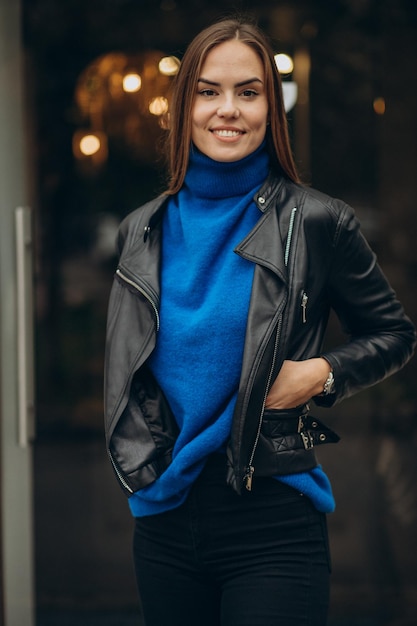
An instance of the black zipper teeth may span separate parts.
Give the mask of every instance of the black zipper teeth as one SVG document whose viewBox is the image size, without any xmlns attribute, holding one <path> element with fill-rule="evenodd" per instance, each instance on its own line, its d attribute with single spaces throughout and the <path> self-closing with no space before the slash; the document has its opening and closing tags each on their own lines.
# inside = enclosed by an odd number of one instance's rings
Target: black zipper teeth
<svg viewBox="0 0 417 626">
<path fill-rule="evenodd" d="M 125 282 L 132 286 L 140 293 L 146 298 L 151 305 L 154 311 L 156 319 L 156 330 L 159 331 L 160 323 L 159 314 L 157 306 L 149 294 L 139 285 L 134 281 L 129 278 L 118 268 L 115 273 Z"/>
<path fill-rule="evenodd" d="M 110 451 L 108 449 L 108 454 L 113 467 L 119 480 L 123 486 L 126 490 L 133 494 L 133 490 L 131 489 L 123 477 L 114 460 Z"/>
</svg>

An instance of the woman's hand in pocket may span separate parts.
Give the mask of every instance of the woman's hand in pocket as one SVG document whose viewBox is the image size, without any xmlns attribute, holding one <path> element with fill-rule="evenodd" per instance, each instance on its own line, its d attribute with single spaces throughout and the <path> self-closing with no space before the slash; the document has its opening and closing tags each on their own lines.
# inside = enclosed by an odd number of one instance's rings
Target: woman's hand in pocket
<svg viewBox="0 0 417 626">
<path fill-rule="evenodd" d="M 265 405 L 267 409 L 286 409 L 295 407 L 301 405 L 310 400 L 313 396 L 318 395 L 323 392 L 323 388 L 330 371 L 330 364 L 323 358 L 320 357 L 308 359 L 303 361 L 292 361 L 288 360 L 284 361 L 283 365 L 268 394 Z"/>
</svg>

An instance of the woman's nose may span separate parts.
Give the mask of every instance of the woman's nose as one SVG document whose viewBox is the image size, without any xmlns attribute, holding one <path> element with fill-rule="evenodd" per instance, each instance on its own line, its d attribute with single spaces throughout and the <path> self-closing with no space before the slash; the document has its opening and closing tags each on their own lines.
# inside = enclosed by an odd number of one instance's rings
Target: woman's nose
<svg viewBox="0 0 417 626">
<path fill-rule="evenodd" d="M 230 117 L 235 118 L 239 117 L 240 112 L 235 102 L 232 98 L 228 98 L 223 101 L 218 108 L 217 113 L 218 117 Z"/>
</svg>

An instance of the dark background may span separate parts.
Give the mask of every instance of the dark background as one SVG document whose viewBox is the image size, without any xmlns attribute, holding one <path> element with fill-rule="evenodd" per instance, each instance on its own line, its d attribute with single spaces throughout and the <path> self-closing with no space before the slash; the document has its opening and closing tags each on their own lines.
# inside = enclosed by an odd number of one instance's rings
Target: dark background
<svg viewBox="0 0 417 626">
<path fill-rule="evenodd" d="M 144 113 L 141 93 L 113 109 L 104 89 L 99 113 L 86 114 L 76 94 L 92 97 L 99 81 L 95 72 L 101 60 L 121 53 L 137 68 L 151 51 L 179 57 L 195 33 L 216 19 L 238 11 L 253 15 L 272 38 L 276 52 L 285 52 L 311 67 L 305 75 L 296 66 L 292 79 L 299 83 L 299 102 L 288 115 L 296 160 L 306 182 L 353 205 L 388 277 L 413 320 L 417 319 L 416 283 L 417 113 L 417 11 L 414 0 L 253 1 L 179 0 L 23 0 L 23 27 L 32 163 L 32 201 L 36 215 L 37 435 L 35 446 L 36 573 L 39 624 L 87 624 L 99 614 L 101 623 L 127 624 L 138 609 L 130 555 L 132 521 L 123 496 L 112 475 L 106 458 L 102 427 L 102 372 L 107 298 L 116 261 L 113 244 L 115 228 L 122 217 L 164 188 L 164 163 L 158 148 L 165 132 Z M 334 408 L 325 418 L 343 436 L 340 444 L 319 454 L 332 480 L 338 508 L 329 518 L 333 560 L 331 624 L 412 626 L 417 614 L 417 572 L 415 557 L 417 512 L 416 409 L 416 362 L 414 358 L 400 374 Z M 108 134 L 108 153 L 101 163 L 75 158 L 72 140 L 77 131 L 96 128 Z M 374 109 L 375 98 L 385 98 L 385 114 L 377 115 Z M 340 333 L 333 319 L 328 342 L 340 340 Z"/>
</svg>

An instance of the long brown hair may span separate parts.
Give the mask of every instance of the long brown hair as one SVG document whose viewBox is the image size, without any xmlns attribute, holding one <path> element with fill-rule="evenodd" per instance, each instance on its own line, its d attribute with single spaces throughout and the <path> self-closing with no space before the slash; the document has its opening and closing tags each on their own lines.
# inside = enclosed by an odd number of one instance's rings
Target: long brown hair
<svg viewBox="0 0 417 626">
<path fill-rule="evenodd" d="M 182 186 L 188 165 L 192 128 L 192 113 L 197 82 L 204 62 L 210 50 L 224 42 L 236 39 L 251 47 L 261 59 L 264 69 L 266 94 L 269 106 L 269 124 L 267 128 L 267 145 L 273 167 L 295 182 L 300 182 L 291 151 L 280 76 L 275 63 L 273 51 L 264 33 L 255 25 L 236 19 L 227 19 L 216 23 L 200 32 L 189 45 L 184 55 L 174 85 L 169 117 L 169 127 L 168 154 L 170 179 L 167 194 L 177 193 Z"/>
</svg>

